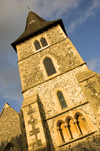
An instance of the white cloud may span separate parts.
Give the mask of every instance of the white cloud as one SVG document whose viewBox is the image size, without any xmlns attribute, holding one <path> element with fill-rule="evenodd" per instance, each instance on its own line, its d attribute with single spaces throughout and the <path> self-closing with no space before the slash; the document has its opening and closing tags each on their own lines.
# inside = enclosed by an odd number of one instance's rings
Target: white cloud
<svg viewBox="0 0 100 151">
<path fill-rule="evenodd" d="M 27 5 L 29 5 L 30 9 L 35 12 L 38 13 L 39 13 L 40 16 L 44 16 L 48 18 L 52 17 L 56 16 L 54 17 L 58 17 L 60 16 L 65 12 L 69 11 L 74 8 L 77 8 L 82 0 L 28 0 L 30 1 L 24 0 L 12 0 L 4 1 L 6 0 L 1 0 L 0 3 L 0 18 L 6 20 L 4 21 L 8 21 L 8 16 L 10 20 L 14 19 L 15 16 L 15 18 L 19 17 L 19 19 L 22 18 L 23 14 L 25 15 L 27 12 Z M 16 20 L 16 24 L 17 22 L 19 20 Z"/>
<path fill-rule="evenodd" d="M 100 73 L 100 56 L 99 58 L 93 59 L 92 59 L 87 62 L 88 68 L 98 73 Z"/>
<path fill-rule="evenodd" d="M 83 0 L 42 0 L 42 3 L 41 0 L 37 1 L 40 3 L 38 3 L 40 10 L 40 14 L 41 14 L 45 17 L 50 18 L 48 19 L 52 18 L 50 19 L 54 18 L 58 18 L 62 16 L 63 14 L 64 13 L 71 10 L 71 9 L 76 8 L 80 5 L 78 4 Z"/>
<path fill-rule="evenodd" d="M 100 1 L 98 0 L 93 0 L 92 5 L 90 7 L 89 6 L 85 12 L 80 11 L 79 13 L 78 11 L 78 13 L 80 17 L 76 18 L 75 19 L 73 22 L 72 21 L 70 25 L 67 29 L 67 32 L 70 33 L 74 31 L 75 29 L 76 28 L 81 24 L 87 20 L 88 18 L 93 17 L 96 13 L 97 9 L 100 8 Z"/>
</svg>

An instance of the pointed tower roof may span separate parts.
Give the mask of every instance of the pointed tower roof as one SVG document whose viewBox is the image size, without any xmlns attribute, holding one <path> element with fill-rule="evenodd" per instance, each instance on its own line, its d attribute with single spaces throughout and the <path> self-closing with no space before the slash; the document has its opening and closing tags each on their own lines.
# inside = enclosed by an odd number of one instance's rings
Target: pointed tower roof
<svg viewBox="0 0 100 151">
<path fill-rule="evenodd" d="M 62 19 L 57 20 L 53 21 L 47 21 L 42 18 L 35 13 L 31 11 L 29 11 L 28 17 L 27 17 L 25 30 L 20 37 L 11 44 L 14 49 L 16 50 L 16 45 L 32 37 L 33 36 L 37 35 L 37 34 L 42 32 L 48 29 L 49 28 L 50 28 L 57 25 L 58 24 L 60 24 L 65 33 L 66 33 L 62 20 Z"/>
</svg>

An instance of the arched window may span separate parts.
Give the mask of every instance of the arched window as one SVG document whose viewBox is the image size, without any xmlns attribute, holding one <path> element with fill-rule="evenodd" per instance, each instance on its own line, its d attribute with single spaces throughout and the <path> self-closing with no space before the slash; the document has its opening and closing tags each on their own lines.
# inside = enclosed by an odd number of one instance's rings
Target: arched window
<svg viewBox="0 0 100 151">
<path fill-rule="evenodd" d="M 41 37 L 41 39 L 40 40 L 43 47 L 47 46 L 48 44 L 45 38 Z"/>
<path fill-rule="evenodd" d="M 41 48 L 39 41 L 36 40 L 34 43 L 36 50 L 42 49 Z"/>
<path fill-rule="evenodd" d="M 89 133 L 93 132 L 94 130 L 95 132 L 95 129 L 92 124 L 89 120 L 85 115 L 83 116 L 84 113 L 81 113 L 81 111 L 77 111 L 76 113 L 75 111 L 70 114 L 74 115 L 75 116 L 70 116 L 69 113 L 66 117 L 66 115 L 64 115 L 58 118 L 57 122 L 56 123 L 54 131 L 55 131 L 55 137 L 57 144 L 58 145 L 62 145 L 60 144 L 66 143 L 72 140 L 73 139 L 75 140 L 76 139 L 83 136 L 83 137 Z"/>
<path fill-rule="evenodd" d="M 9 150 L 10 151 L 14 151 L 14 147 L 12 145 Z"/>
<path fill-rule="evenodd" d="M 9 144 L 5 150 L 6 151 L 14 151 L 14 148 L 12 144 Z"/>
<path fill-rule="evenodd" d="M 57 135 L 59 139 L 59 141 L 60 145 L 62 143 L 66 143 L 64 142 L 68 141 L 68 136 L 67 131 L 65 125 L 65 121 L 64 123 L 62 119 L 61 121 L 58 121 L 57 128 Z"/>
<path fill-rule="evenodd" d="M 61 105 L 62 109 L 64 109 L 68 107 L 66 103 L 65 99 L 62 92 L 60 91 L 58 91 L 57 94 L 59 100 Z"/>
<path fill-rule="evenodd" d="M 59 129 L 62 141 L 63 142 L 65 142 L 64 134 L 65 132 L 64 133 L 65 130 L 64 123 L 60 123 L 59 125 Z"/>
<path fill-rule="evenodd" d="M 88 132 L 88 127 L 87 123 L 85 119 L 82 115 L 77 115 L 77 119 L 76 117 L 77 121 L 77 124 L 81 135 L 87 134 Z"/>
<path fill-rule="evenodd" d="M 48 76 L 52 75 L 52 74 L 56 73 L 56 71 L 52 61 L 49 57 L 46 57 L 43 62 Z"/>
<path fill-rule="evenodd" d="M 74 120 L 70 119 L 68 121 L 68 128 L 70 136 L 70 139 L 73 139 L 72 129 L 73 127 L 73 121 Z"/>
</svg>

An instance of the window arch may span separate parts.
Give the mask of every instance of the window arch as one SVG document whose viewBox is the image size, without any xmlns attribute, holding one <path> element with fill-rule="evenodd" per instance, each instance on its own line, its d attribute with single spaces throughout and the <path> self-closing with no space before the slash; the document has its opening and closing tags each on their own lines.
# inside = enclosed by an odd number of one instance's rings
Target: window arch
<svg viewBox="0 0 100 151">
<path fill-rule="evenodd" d="M 22 150 L 20 145 L 18 144 L 19 143 L 14 140 L 9 141 L 11 142 L 7 142 L 7 144 L 5 144 L 2 150 L 3 151 L 21 151 Z"/>
<path fill-rule="evenodd" d="M 11 144 L 10 144 L 6 147 L 5 151 L 14 151 L 14 146 Z"/>
<path fill-rule="evenodd" d="M 67 131 L 65 126 L 65 122 L 63 120 L 59 120 L 57 123 L 57 132 L 59 139 L 60 143 L 66 143 L 64 142 L 68 141 L 68 136 Z"/>
<path fill-rule="evenodd" d="M 63 144 L 65 142 L 64 133 L 65 130 L 63 129 L 65 129 L 64 124 L 62 121 L 60 124 L 59 122 L 59 130 L 61 137 Z"/>
<path fill-rule="evenodd" d="M 41 37 L 41 39 L 40 40 L 43 47 L 47 46 L 48 44 L 45 38 Z"/>
<path fill-rule="evenodd" d="M 60 104 L 63 110 L 64 109 L 68 107 L 66 103 L 65 99 L 62 92 L 60 91 L 58 91 L 57 94 Z"/>
<path fill-rule="evenodd" d="M 63 143 L 67 143 L 71 141 L 72 139 L 77 140 L 77 138 L 81 138 L 79 137 L 83 138 L 86 134 L 87 136 L 89 132 L 90 133 L 94 131 L 95 131 L 95 129 L 91 122 L 88 118 L 87 115 L 86 115 L 81 111 L 73 111 L 72 113 L 65 115 L 61 116 L 60 118 L 59 116 L 55 123 L 55 135 L 56 141 L 58 145 L 62 145 Z"/>
<path fill-rule="evenodd" d="M 82 115 L 83 114 L 76 113 L 76 119 L 77 125 L 81 135 L 87 134 L 89 130 L 87 123 L 85 119 Z"/>
<path fill-rule="evenodd" d="M 56 73 L 56 70 L 51 59 L 48 57 L 46 57 L 43 62 L 48 76 L 52 75 L 52 74 Z"/>
<path fill-rule="evenodd" d="M 71 117 L 70 120 L 69 118 L 67 125 L 68 123 L 67 128 L 68 126 L 69 136 L 70 136 L 69 139 L 73 139 L 73 135 L 72 131 L 73 125 L 73 121 Z"/>
<path fill-rule="evenodd" d="M 36 40 L 34 43 L 36 50 L 42 49 L 41 48 L 39 41 Z"/>
</svg>

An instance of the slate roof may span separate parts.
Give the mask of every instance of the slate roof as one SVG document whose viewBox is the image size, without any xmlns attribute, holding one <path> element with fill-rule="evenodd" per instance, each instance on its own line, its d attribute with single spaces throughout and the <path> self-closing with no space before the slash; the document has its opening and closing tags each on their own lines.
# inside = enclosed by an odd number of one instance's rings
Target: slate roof
<svg viewBox="0 0 100 151">
<path fill-rule="evenodd" d="M 47 21 L 42 18 L 35 13 L 31 11 L 30 10 L 27 18 L 25 30 L 20 37 L 11 44 L 12 46 L 15 50 L 16 52 L 16 45 L 32 37 L 33 36 L 37 35 L 37 34 L 42 32 L 46 30 L 47 30 L 47 29 L 57 25 L 58 24 L 60 24 L 66 35 L 66 32 L 63 24 L 62 19 L 57 20 L 53 21 Z"/>
</svg>

